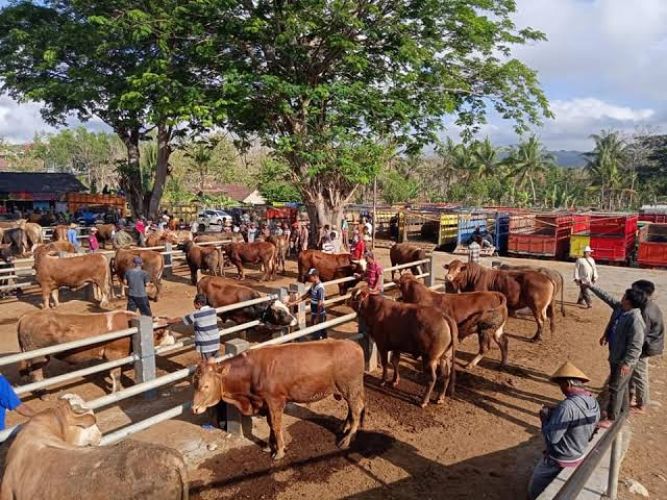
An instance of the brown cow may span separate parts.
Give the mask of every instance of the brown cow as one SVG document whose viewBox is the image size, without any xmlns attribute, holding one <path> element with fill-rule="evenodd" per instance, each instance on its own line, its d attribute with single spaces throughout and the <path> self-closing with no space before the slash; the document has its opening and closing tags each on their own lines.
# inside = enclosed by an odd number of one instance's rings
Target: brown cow
<svg viewBox="0 0 667 500">
<path fill-rule="evenodd" d="M 113 245 L 113 239 L 115 234 L 116 228 L 115 224 L 98 224 L 94 227 L 98 228 L 97 237 L 99 243 L 102 248 L 106 248 L 106 244 L 109 243 Z"/>
<path fill-rule="evenodd" d="M 164 269 L 164 257 L 160 252 L 151 250 L 133 249 L 117 249 L 115 256 L 110 260 L 110 268 L 113 282 L 114 273 L 120 284 L 120 296 L 125 297 L 124 285 L 125 279 L 125 273 L 130 269 L 135 267 L 133 261 L 134 257 L 139 256 L 143 260 L 142 269 L 149 275 L 151 283 L 155 286 L 155 293 L 150 296 L 151 299 L 158 301 L 162 289 L 161 280 Z"/>
<path fill-rule="evenodd" d="M 165 446 L 134 440 L 126 440 L 112 446 L 98 446 L 102 435 L 98 427 L 95 415 L 85 407 L 83 401 L 75 395 L 65 395 L 72 399 L 58 401 L 56 406 L 42 411 L 23 425 L 8 451 L 0 496 L 1 500 L 16 500 L 41 499 L 46 500 L 92 498 L 99 500 L 109 500 L 121 498 L 137 498 L 159 500 L 179 500 L 188 498 L 187 469 L 181 453 Z"/>
<path fill-rule="evenodd" d="M 53 231 L 51 241 L 67 240 L 67 233 L 68 229 L 69 229 L 67 225 L 58 225 L 53 228 Z"/>
<path fill-rule="evenodd" d="M 545 322 L 549 318 L 552 335 L 555 331 L 554 310 L 555 294 L 555 286 L 551 279 L 541 273 L 534 271 L 514 272 L 485 268 L 475 263 L 469 263 L 465 264 L 459 260 L 454 260 L 444 267 L 448 270 L 444 279 L 458 291 L 497 291 L 506 295 L 509 312 L 516 311 L 526 307 L 530 308 L 537 324 L 537 332 L 531 340 L 538 341 L 541 337 Z"/>
<path fill-rule="evenodd" d="M 228 234 L 218 233 L 208 233 L 204 234 L 200 234 L 195 237 L 193 241 L 196 243 L 225 242 L 229 242 L 231 239 Z"/>
<path fill-rule="evenodd" d="M 107 306 L 108 301 L 110 281 L 109 264 L 105 256 L 99 253 L 86 254 L 60 258 L 49 254 L 49 251 L 43 246 L 39 246 L 34 253 L 34 268 L 36 272 L 36 280 L 41 286 L 44 309 L 49 309 L 49 295 L 53 299 L 55 307 L 59 305 L 58 296 L 59 287 L 69 287 L 75 290 L 82 288 L 89 283 L 93 283 L 97 288 L 95 289 L 96 297 L 100 299 L 100 307 Z"/>
<path fill-rule="evenodd" d="M 273 243 L 262 241 L 250 243 L 234 243 L 223 245 L 224 252 L 231 263 L 236 267 L 241 280 L 245 279 L 244 264 L 262 264 L 264 271 L 263 280 L 270 280 L 275 279 L 275 258 L 276 248 Z"/>
<path fill-rule="evenodd" d="M 157 230 L 150 233 L 146 238 L 146 247 L 150 247 L 163 246 L 168 243 L 175 245 L 179 243 L 178 236 L 173 232 L 169 230 Z"/>
<path fill-rule="evenodd" d="M 298 277 L 299 281 L 305 282 L 306 278 L 305 274 L 311 268 L 317 269 L 319 273 L 320 279 L 324 282 L 346 277 L 352 277 L 358 270 L 358 266 L 352 262 L 350 254 L 330 254 L 317 250 L 306 250 L 299 253 L 298 258 Z M 340 295 L 344 295 L 353 282 L 346 282 L 338 285 Z"/>
<path fill-rule="evenodd" d="M 32 252 L 36 246 L 43 243 L 43 239 L 42 226 L 36 223 L 29 222 L 25 224 L 25 233 L 30 251 Z"/>
<path fill-rule="evenodd" d="M 392 267 L 399 265 L 426 259 L 426 255 L 424 250 L 409 243 L 397 243 L 392 246 L 390 250 L 390 259 Z M 421 274 L 421 265 L 410 268 L 413 275 Z M 394 280 L 395 271 L 392 269 L 391 279 Z"/>
<path fill-rule="evenodd" d="M 364 393 L 364 352 L 357 343 L 347 340 L 324 340 L 265 347 L 244 352 L 217 365 L 213 362 L 199 364 L 194 377 L 195 392 L 192 407 L 194 414 L 200 414 L 222 400 L 237 407 L 242 414 L 249 416 L 268 411 L 268 422 L 271 430 L 270 443 L 273 460 L 284 458 L 285 446 L 282 429 L 282 414 L 287 402 L 310 403 L 321 400 L 330 395 L 346 400 L 348 407 L 348 414 L 342 430 L 343 435 L 337 446 L 347 449 L 363 421 L 365 412 Z"/>
<path fill-rule="evenodd" d="M 65 240 L 59 240 L 57 241 L 53 241 L 43 245 L 47 252 L 51 252 L 76 253 L 76 248 L 69 241 Z"/>
<path fill-rule="evenodd" d="M 224 262 L 222 253 L 220 249 L 213 247 L 200 247 L 191 241 L 187 241 L 181 246 L 186 256 L 186 261 L 191 273 L 191 282 L 193 286 L 197 286 L 197 280 L 198 270 L 212 272 L 214 276 L 224 276 Z"/>
<path fill-rule="evenodd" d="M 563 276 L 559 271 L 540 266 L 520 265 L 511 265 L 503 263 L 499 263 L 499 265 L 492 266 L 497 269 L 509 271 L 517 271 L 521 272 L 526 271 L 537 271 L 549 277 L 554 284 L 555 289 L 553 293 L 555 298 L 560 292 L 561 312 L 564 317 L 566 315 L 564 305 L 564 280 Z"/>
<path fill-rule="evenodd" d="M 276 248 L 274 264 L 276 271 L 280 265 L 282 268 L 282 274 L 285 274 L 285 266 L 287 255 L 289 248 L 289 237 L 285 235 L 272 235 L 266 240 L 273 244 Z"/>
<path fill-rule="evenodd" d="M 397 387 L 400 378 L 398 369 L 401 352 L 422 358 L 423 371 L 429 378 L 429 384 L 420 405 L 424 408 L 429 402 L 438 377 L 438 370 L 443 380 L 443 387 L 437 399 L 437 404 L 443 403 L 446 391 L 451 395 L 454 393 L 455 379 L 455 365 L 454 360 L 458 333 L 456 322 L 451 318 L 444 315 L 436 306 L 401 303 L 371 292 L 364 281 L 353 288 L 350 303 L 366 326 L 368 333 L 377 346 L 383 371 L 382 376 L 382 385 L 386 384 L 389 360 L 387 355 L 392 352 L 391 360 L 394 371 L 392 386 Z"/>
<path fill-rule="evenodd" d="M 82 339 L 128 328 L 131 320 L 139 317 L 138 313 L 127 311 L 115 311 L 100 313 L 75 314 L 49 310 L 40 310 L 27 313 L 21 317 L 17 325 L 18 343 L 22 352 Z M 71 364 L 78 364 L 96 360 L 112 361 L 129 356 L 132 352 L 132 339 L 128 336 L 115 340 L 51 355 L 56 358 Z M 23 361 L 20 368 L 20 374 L 25 377 L 29 376 L 34 381 L 43 380 L 43 370 L 48 363 L 51 356 Z M 174 345 L 174 339 L 166 328 L 154 329 L 154 342 L 156 346 Z M 113 393 L 121 387 L 122 366 L 110 370 Z"/>
<path fill-rule="evenodd" d="M 477 333 L 479 342 L 479 352 L 464 368 L 471 368 L 476 366 L 489 348 L 491 337 L 497 343 L 501 352 L 501 366 L 506 366 L 508 355 L 508 340 L 504 333 L 504 328 L 508 315 L 507 302 L 505 297 L 502 293 L 494 292 L 474 292 L 454 294 L 439 293 L 431 290 L 415 278 L 409 271 L 401 275 L 399 279 L 395 280 L 404 302 L 418 304 L 431 304 L 437 307 L 446 315 L 450 317 L 457 323 L 459 342 L 473 333 Z"/>
<path fill-rule="evenodd" d="M 197 284 L 197 292 L 206 295 L 209 305 L 216 308 L 259 298 L 263 295 L 251 288 L 243 286 L 234 281 L 215 276 L 203 276 Z M 279 300 L 275 300 L 249 306 L 242 309 L 237 309 L 220 315 L 224 321 L 230 320 L 237 324 L 258 320 L 277 326 L 297 326 L 297 320 L 290 312 L 288 307 Z"/>
</svg>

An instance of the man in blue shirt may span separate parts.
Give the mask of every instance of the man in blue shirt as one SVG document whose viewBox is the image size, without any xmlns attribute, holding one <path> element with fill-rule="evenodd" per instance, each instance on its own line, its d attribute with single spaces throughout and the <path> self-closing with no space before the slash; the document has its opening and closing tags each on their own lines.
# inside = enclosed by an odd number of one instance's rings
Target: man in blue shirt
<svg viewBox="0 0 667 500">
<path fill-rule="evenodd" d="M 15 411 L 21 415 L 30 418 L 36 413 L 26 404 L 21 402 L 11 386 L 4 376 L 0 375 L 0 430 L 5 430 L 5 415 L 7 410 L 11 411 Z"/>
<path fill-rule="evenodd" d="M 75 248 L 76 252 L 78 252 L 80 247 L 76 228 L 76 224 L 72 223 L 69 228 L 67 232 L 67 238 L 68 242 L 72 244 Z"/>
<path fill-rule="evenodd" d="M 557 383 L 566 398 L 555 407 L 543 406 L 539 413 L 542 424 L 542 433 L 545 443 L 546 451 L 534 469 L 528 488 L 530 500 L 536 499 L 565 467 L 575 467 L 583 460 L 588 444 L 594 433 L 600 417 L 600 409 L 595 397 L 584 388 L 584 384 L 590 380 L 586 375 L 568 361 L 563 364 L 551 377 L 551 381 Z"/>
<path fill-rule="evenodd" d="M 306 274 L 307 281 L 311 286 L 304 296 L 289 304 L 291 306 L 297 304 L 306 300 L 310 300 L 311 316 L 311 326 L 326 321 L 326 312 L 324 303 L 326 295 L 324 286 L 320 279 L 318 270 L 312 267 Z M 326 339 L 328 336 L 325 328 L 306 337 L 302 337 L 302 340 L 310 339 L 315 340 Z"/>
</svg>

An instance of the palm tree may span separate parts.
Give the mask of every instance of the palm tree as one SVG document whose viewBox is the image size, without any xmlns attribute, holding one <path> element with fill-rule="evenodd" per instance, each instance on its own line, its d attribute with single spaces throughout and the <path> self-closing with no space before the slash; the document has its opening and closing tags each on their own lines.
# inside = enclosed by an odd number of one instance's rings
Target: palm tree
<svg viewBox="0 0 667 500">
<path fill-rule="evenodd" d="M 594 150 L 585 154 L 587 161 L 586 170 L 589 174 L 594 185 L 599 186 L 600 190 L 600 205 L 604 204 L 605 196 L 608 201 L 608 209 L 614 209 L 614 195 L 621 191 L 624 180 L 624 174 L 625 166 L 628 160 L 628 148 L 627 144 L 616 131 L 603 131 L 599 134 L 594 134 L 590 136 L 595 142 Z"/>
<path fill-rule="evenodd" d="M 532 194 L 532 202 L 534 206 L 537 202 L 537 195 L 535 185 L 535 180 L 545 172 L 550 167 L 555 165 L 555 156 L 547 151 L 536 136 L 530 136 L 527 141 L 522 141 L 517 147 L 513 149 L 510 155 L 505 162 L 509 167 L 510 171 L 508 175 L 514 179 L 514 186 L 522 190 L 527 182 L 530 185 Z"/>
<path fill-rule="evenodd" d="M 488 137 L 483 141 L 475 143 L 472 148 L 472 158 L 475 164 L 476 172 L 481 178 L 492 177 L 496 175 L 502 163 L 498 155 L 498 149 L 494 147 L 489 138 Z"/>
<path fill-rule="evenodd" d="M 199 178 L 199 184 L 198 188 L 200 192 L 203 192 L 208 174 L 209 174 L 210 166 L 213 154 L 213 146 L 211 143 L 203 141 L 197 141 L 188 146 L 184 154 L 185 157 L 191 160 L 193 167 Z"/>
</svg>

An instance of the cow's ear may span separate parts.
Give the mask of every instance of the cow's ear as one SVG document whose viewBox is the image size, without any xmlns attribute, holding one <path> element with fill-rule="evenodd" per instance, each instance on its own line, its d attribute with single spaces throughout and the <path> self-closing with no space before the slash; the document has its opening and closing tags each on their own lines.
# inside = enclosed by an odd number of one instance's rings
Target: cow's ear
<svg viewBox="0 0 667 500">
<path fill-rule="evenodd" d="M 443 267 L 444 269 L 449 270 L 449 264 L 444 264 Z"/>
<path fill-rule="evenodd" d="M 95 415 L 91 412 L 85 413 L 76 413 L 72 408 L 68 401 L 65 408 L 66 421 L 69 425 L 83 428 L 87 428 L 97 424 Z"/>
</svg>

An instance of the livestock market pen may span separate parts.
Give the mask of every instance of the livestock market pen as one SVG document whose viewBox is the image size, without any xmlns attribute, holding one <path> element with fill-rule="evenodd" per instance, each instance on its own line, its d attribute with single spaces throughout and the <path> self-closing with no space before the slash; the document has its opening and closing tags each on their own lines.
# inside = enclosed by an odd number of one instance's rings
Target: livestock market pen
<svg viewBox="0 0 667 500">
<path fill-rule="evenodd" d="M 268 439 L 268 428 L 263 418 L 253 418 L 246 430 L 252 441 L 202 427 L 208 417 L 191 415 L 188 409 L 192 396 L 189 375 L 180 375 L 198 359 L 188 344 L 190 334 L 181 326 L 176 327 L 182 346 L 156 356 L 156 380 L 169 381 L 163 385 L 134 385 L 126 379 L 123 399 L 109 394 L 99 378 L 80 378 L 62 382 L 49 388 L 55 395 L 73 391 L 93 403 L 107 441 L 124 438 L 127 431 L 140 431 L 132 436 L 180 449 L 189 466 L 191 498 L 325 498 L 428 498 L 444 490 L 450 498 L 521 498 L 525 492 L 525 485 L 542 448 L 537 412 L 542 404 L 552 404 L 560 398 L 558 390 L 546 378 L 566 355 L 587 372 L 596 388 L 605 378 L 606 360 L 597 347 L 595 335 L 582 335 L 581 325 L 586 322 L 589 329 L 604 328 L 609 310 L 598 303 L 588 312 L 568 305 L 568 317 L 558 319 L 558 333 L 537 345 L 522 340 L 533 334 L 533 322 L 511 318 L 506 329 L 510 336 L 510 368 L 505 371 L 498 371 L 498 352 L 494 349 L 474 371 L 458 371 L 456 395 L 443 405 L 421 409 L 414 403 L 424 387 L 419 375 L 420 365 L 405 355 L 400 367 L 402 379 L 397 389 L 379 386 L 378 370 L 366 375 L 367 414 L 365 427 L 348 453 L 336 449 L 334 432 L 345 415 L 344 405 L 332 398 L 306 405 L 288 405 L 283 421 L 288 437 L 287 458 L 275 464 L 261 449 L 261 443 Z M 190 311 L 194 288 L 187 283 L 188 272 L 176 259 L 173 275 L 164 279 L 163 298 L 152 306 L 156 316 L 179 315 Z M 16 353 L 15 324 L 20 315 L 36 308 L 37 299 L 29 288 L 23 296 L 0 304 L 0 349 L 8 354 Z M 329 319 L 341 321 L 328 329 L 331 337 L 348 338 L 357 335 L 357 322 L 349 318 L 351 311 L 342 301 L 328 303 Z M 601 267 L 608 291 L 621 294 L 628 281 L 639 277 L 639 270 Z M 289 260 L 287 274 L 274 282 L 259 282 L 251 278 L 244 283 L 265 293 L 294 284 L 296 264 Z M 96 310 L 90 303 L 72 299 L 78 296 L 64 293 L 63 311 L 76 312 Z M 461 364 L 471 359 L 477 351 L 476 339 L 462 341 L 458 355 Z M 45 374 L 51 378 L 70 373 L 73 368 L 56 363 Z M 52 405 L 24 392 L 25 401 L 39 409 Z M 22 385 L 13 364 L 2 370 L 16 386 Z M 438 278 L 442 276 L 441 265 L 453 257 L 435 253 Z M 641 276 L 658 281 L 665 273 L 643 269 Z M 570 272 L 570 263 L 540 262 L 564 272 Z M 576 289 L 566 281 L 566 301 L 576 299 Z M 378 258 L 388 268 L 388 251 L 377 249 Z M 144 390 L 152 386 L 156 399 L 144 399 Z M 9 413 L 9 425 L 20 423 L 20 417 Z M 643 437 L 643 428 L 634 429 L 636 443 Z M 134 379 L 131 361 L 125 374 Z M 124 302 L 114 301 L 113 308 L 124 308 Z M 640 476 L 642 483 L 652 486 L 649 480 Z M 332 295 L 337 287 L 326 287 Z"/>
</svg>

